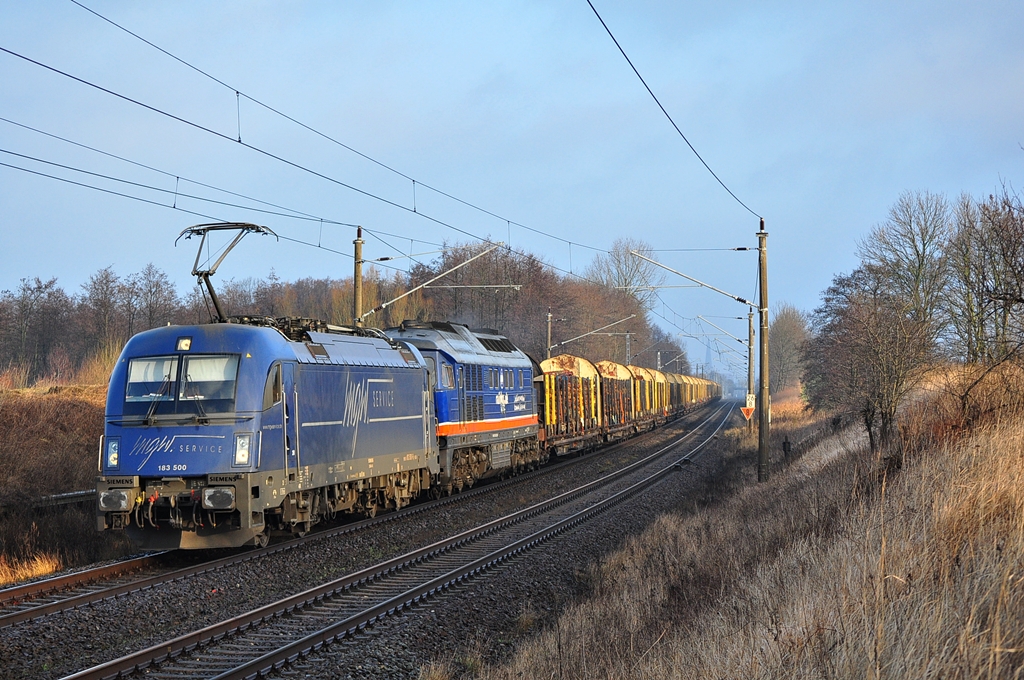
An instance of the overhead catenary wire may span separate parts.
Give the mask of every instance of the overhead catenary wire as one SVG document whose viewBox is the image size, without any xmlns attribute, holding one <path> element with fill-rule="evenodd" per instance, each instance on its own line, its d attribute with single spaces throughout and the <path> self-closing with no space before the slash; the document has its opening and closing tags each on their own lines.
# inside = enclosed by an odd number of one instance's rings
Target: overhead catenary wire
<svg viewBox="0 0 1024 680">
<path fill-rule="evenodd" d="M 174 201 L 170 207 L 178 210 L 177 199 L 181 197 L 228 207 L 238 208 L 291 219 L 310 220 L 319 220 L 321 224 L 325 222 L 336 225 L 354 227 L 359 225 L 310 216 L 289 214 L 192 195 L 166 189 L 90 171 L 63 164 L 50 161 L 0 148 L 1 153 L 91 176 L 152 191 L 174 195 Z M 294 238 L 280 237 L 293 242 L 316 246 L 323 250 L 341 254 L 351 258 L 354 255 L 325 247 L 320 243 L 314 244 Z M 397 247 L 378 236 L 374 235 L 381 242 L 401 253 Z M 101 188 L 81 183 L 74 183 L 81 187 L 96 189 Z M 405 271 L 398 267 L 380 264 L 380 266 L 399 271 Z M 9 168 L 32 172 L 18 166 L 4 164 Z M 376 265 L 390 258 L 384 258 L 372 262 Z M 60 178 L 42 173 L 34 173 L 56 179 Z M 132 197 L 122 193 L 111 192 L 119 196 Z M 403 253 L 398 257 L 412 257 Z M 154 205 L 165 205 L 154 201 Z M 367 228 L 364 232 L 371 233 Z"/>
<path fill-rule="evenodd" d="M 136 33 L 76 0 L 70 0 L 76 5 L 115 27 L 139 40 L 192 70 L 217 83 L 235 94 L 237 99 L 241 97 L 360 157 L 407 180 L 412 183 L 413 206 L 409 212 L 419 213 L 416 206 L 416 186 L 425 188 L 458 203 L 506 223 L 561 242 L 570 243 L 568 239 L 510 219 L 467 200 L 458 197 L 413 177 L 343 142 L 244 92 Z M 604 249 L 579 243 L 574 244 L 597 252 L 608 252 Z M 239 135 L 236 141 L 241 142 L 239 113 Z"/>
<path fill-rule="evenodd" d="M 340 226 L 356 227 L 360 225 L 315 215 L 243 194 L 171 172 L 87 145 L 1 116 L 1 121 L 62 142 L 138 167 L 175 179 L 175 200 L 171 207 L 175 207 L 179 196 L 287 217 L 294 219 L 303 219 Z M 180 181 L 186 182 L 212 190 L 283 210 L 294 215 L 262 210 L 248 206 L 243 206 L 182 193 L 177 188 Z M 25 158 L 54 165 L 78 172 L 90 174 L 114 181 L 131 184 L 157 191 L 166 192 L 168 190 L 84 170 L 25 155 L 18 154 Z M 386 236 L 404 240 L 408 237 L 387 232 L 377 228 L 363 226 L 364 232 L 389 247 L 407 257 L 399 248 L 382 237 Z M 443 248 L 443 244 L 417 239 L 409 240 Z M 422 265 L 418 260 L 413 260 Z"/>
<path fill-rule="evenodd" d="M 164 110 L 102 86 L 4 47 L 0 46 L 0 51 L 85 85 L 173 120 L 224 140 L 239 144 L 255 152 L 363 195 L 391 206 L 417 215 L 427 220 L 488 245 L 495 243 L 491 239 L 482 237 L 418 210 L 414 211 L 409 207 L 342 181 L 251 144 L 242 141 L 231 136 Z M 500 216 L 421 182 L 417 183 L 459 202 L 524 229 L 568 244 L 577 246 L 608 255 L 608 250 L 569 240 L 512 220 L 506 220 Z M 571 266 L 568 270 L 549 263 L 543 264 L 551 269 L 578 280 L 594 283 L 599 283 L 573 271 Z M 509 251 L 522 256 L 529 256 L 529 254 L 509 248 Z M 102 190 L 107 193 L 121 195 L 117 192 Z M 140 200 L 136 197 L 125 195 L 125 197 Z M 89 186 L 81 183 L 70 182 L 82 186 Z M 157 202 L 146 201 L 158 205 L 163 205 Z M 34 173 L 44 176 L 46 173 Z M 300 121 L 294 121 L 298 124 L 303 125 Z M 263 106 L 267 105 L 254 101 Z M 354 149 L 353 153 L 360 153 Z M 220 83 L 228 87 L 226 83 Z M 213 77 L 203 72 L 209 77 Z"/>
<path fill-rule="evenodd" d="M 226 221 L 222 218 L 162 203 L 152 200 L 80 182 L 7 163 L 0 161 L 0 166 L 51 179 L 73 185 L 145 203 L 186 213 L 214 221 Z"/>
<path fill-rule="evenodd" d="M 665 116 L 679 135 L 705 168 L 736 202 L 753 215 L 760 218 L 761 216 L 750 208 L 741 200 L 736 195 L 712 169 L 687 138 L 657 97 L 626 53 L 590 0 L 586 1 L 620 52 Z"/>
<path fill-rule="evenodd" d="M 66 138 L 13 120 L 0 116 L 1 121 L 44 136 L 132 165 L 169 177 L 173 177 L 177 181 L 183 181 L 216 191 L 291 212 L 313 219 L 325 219 L 317 216 L 222 188 L 161 169 Z M 345 223 L 328 220 L 329 222 L 347 226 Z"/>
<path fill-rule="evenodd" d="M 493 245 L 496 241 L 481 237 L 466 230 L 420 211 L 414 213 L 410 208 L 391 200 L 354 186 L 248 143 L 238 142 L 228 135 L 137 100 L 28 57 L 1 46 L 0 51 L 108 94 L 199 130 L 224 140 L 239 144 L 253 151 L 315 176 L 391 206 L 426 219 L 431 222 L 455 231 L 487 245 Z M 592 281 L 571 271 L 552 265 L 548 265 L 553 269 L 584 281 Z M 586 247 L 604 253 L 609 251 L 588 246 Z M 509 250 L 523 256 L 529 256 L 521 251 Z M 571 243 L 567 240 L 555 237 L 564 242 Z"/>
<path fill-rule="evenodd" d="M 223 218 L 183 208 L 174 203 L 168 204 L 134 195 L 38 171 L 8 163 L 0 162 L 0 166 L 87 189 L 189 214 L 213 221 L 227 221 Z M 279 237 L 284 240 L 317 248 L 349 258 L 355 257 L 350 253 L 336 250 L 313 243 L 284 236 Z M 376 230 L 372 231 L 364 227 L 364 233 L 372 235 L 386 245 L 401 253 L 401 250 L 378 235 L 383 234 L 403 239 L 408 238 Z M 596 282 L 549 263 L 542 263 L 542 265 L 567 276 L 592 283 Z M 168 190 L 110 177 L 111 181 L 118 181 L 166 193 L 173 193 Z M 61 166 L 72 170 L 107 178 L 109 177 L 67 166 Z M 397 271 L 406 271 L 401 268 L 381 263 L 371 263 Z M 422 243 L 444 247 L 443 245 L 417 239 L 409 239 Z M 529 254 L 514 250 L 509 251 L 521 256 L 529 256 Z M 221 204 L 225 203 L 197 197 L 197 200 L 205 200 Z M 336 224 L 347 225 L 344 223 L 330 221 Z M 241 209 L 253 209 L 243 205 Z M 42 162 L 47 161 L 25 157 Z"/>
<path fill-rule="evenodd" d="M 156 206 L 192 215 L 216 222 L 228 221 L 225 218 L 183 208 L 176 205 L 171 205 L 150 199 L 93 185 L 22 167 L 0 161 L 0 166 L 43 177 L 76 186 Z M 283 240 L 317 248 L 351 258 L 352 254 L 297 239 L 284 236 L 278 236 Z M 373 263 L 379 266 L 395 270 L 402 271 L 400 268 L 382 263 Z"/>
<path fill-rule="evenodd" d="M 659 317 L 666 323 L 680 331 L 684 335 L 693 339 L 705 347 L 710 348 L 710 343 L 705 341 L 705 337 L 693 335 L 692 332 L 680 326 L 662 313 L 657 312 L 653 305 L 649 312 L 655 316 Z M 688 318 L 679 314 L 667 304 L 656 287 L 651 286 L 650 280 L 642 267 L 638 272 L 643 280 L 645 286 L 652 289 L 655 297 L 661 304 L 663 309 L 671 312 L 674 317 L 683 319 L 684 321 Z M 685 346 L 682 348 L 685 353 Z"/>
<path fill-rule="evenodd" d="M 362 157 L 407 179 L 415 184 L 419 184 L 430 190 L 438 193 L 467 206 L 473 208 L 493 217 L 505 220 L 508 233 L 507 236 L 511 242 L 510 226 L 514 224 L 518 227 L 522 228 L 549 238 L 555 239 L 568 244 L 571 252 L 571 247 L 574 242 L 539 229 L 533 228 L 521 223 L 506 219 L 495 213 L 443 191 L 415 179 L 361 152 L 293 118 L 269 105 L 233 88 L 229 84 L 218 79 L 214 76 L 196 67 L 184 60 L 157 46 L 144 38 L 113 22 L 79 2 L 72 0 L 77 5 L 130 34 L 134 37 L 145 42 L 154 48 L 159 50 L 190 68 L 215 81 L 221 85 L 232 90 L 236 95 L 236 103 L 239 97 L 244 97 L 248 100 L 275 113 L 332 142 Z M 251 144 L 246 144 L 241 142 L 240 126 L 240 118 L 238 121 L 237 138 L 233 138 L 230 136 L 205 127 L 188 120 L 178 117 L 145 104 L 93 84 L 42 64 L 30 59 L 28 61 L 52 70 L 63 75 L 65 75 L 85 84 L 96 87 L 109 94 L 123 98 L 131 102 L 162 114 L 167 115 L 174 119 L 207 132 L 241 144 L 257 152 L 293 166 L 297 168 L 321 177 L 329 181 L 334 182 L 349 189 L 382 201 L 396 207 L 412 212 L 416 213 L 440 225 L 458 232 L 484 243 L 494 243 L 489 239 L 485 239 L 453 225 L 428 215 L 419 212 L 415 205 L 411 210 L 407 207 L 389 200 L 383 197 L 362 190 L 358 188 L 322 174 L 293 162 L 270 153 Z M 572 278 L 578 279 L 583 281 L 594 282 L 589 278 L 576 273 L 571 263 L 568 270 L 559 267 L 548 263 L 543 263 L 544 266 L 553 270 L 559 272 Z M 389 235 L 379 230 L 374 230 L 366 229 L 367 233 L 373 236 L 389 247 L 399 252 L 401 252 L 398 248 L 379 235 Z M 576 243 L 577 246 L 602 253 L 607 253 L 607 250 L 584 244 Z M 24 58 L 24 57 L 4 48 L 0 48 L 4 51 L 16 56 Z M 205 186 L 219 190 L 214 187 L 192 180 L 185 181 L 191 181 L 201 186 Z M 520 255 L 527 255 L 519 251 L 514 251 L 509 247 L 510 252 L 514 252 Z M 390 234 L 393 238 L 407 238 L 398 235 Z M 309 219 L 324 220 L 315 216 L 309 216 Z M 246 197 L 246 200 L 251 200 L 261 202 L 257 199 Z M 348 224 L 331 220 L 330 223 Z M 199 200 L 211 200 L 197 197 L 193 197 Z M 176 183 L 180 179 L 179 176 L 175 175 Z M 245 209 L 255 209 L 248 206 L 244 206 Z M 280 209 L 291 211 L 293 209 L 287 208 Z M 130 198 L 137 198 L 139 197 L 126 196 Z M 294 211 L 300 214 L 305 214 L 298 211 Z M 86 185 L 79 183 L 82 187 Z M 107 192 L 116 194 L 118 192 Z M 676 314 L 673 310 L 671 314 Z M 179 194 L 176 190 L 175 195 Z M 345 252 L 340 254 L 347 255 Z M 240 111 L 237 115 L 240 117 Z M 267 204 L 273 206 L 275 204 Z M 641 74 L 637 73 L 638 77 Z M 187 198 L 187 195 L 182 196 Z M 154 202 L 156 204 L 161 205 L 161 204 Z M 662 300 L 663 305 L 665 300 Z M 425 241 L 423 243 L 430 243 Z"/>
<path fill-rule="evenodd" d="M 293 215 L 264 210 L 186 194 L 82 169 L 0 149 L 0 151 L 38 162 L 105 179 L 175 196 L 175 201 L 170 205 L 154 200 L 85 183 L 11 164 L 0 162 L 0 166 L 108 194 L 178 211 L 214 221 L 226 221 L 222 218 L 183 208 L 177 205 L 177 197 L 186 197 L 225 206 L 257 211 L 294 219 L 320 220 L 342 226 L 357 226 L 347 223 L 313 216 Z M 380 235 L 385 235 L 405 239 L 405 237 L 363 227 L 363 232 L 372 236 L 405 257 L 410 257 Z M 321 246 L 317 244 L 282 236 L 281 239 L 313 247 L 352 258 L 352 254 Z M 585 281 L 594 282 L 572 272 L 544 262 L 543 265 L 565 275 Z M 409 239 L 419 242 L 444 248 L 444 244 L 439 244 L 419 239 Z M 373 263 L 398 272 L 404 269 L 381 263 Z M 145 167 L 170 176 L 175 176 L 160 169 Z M 526 253 L 509 249 L 514 253 L 521 256 L 530 256 Z M 204 185 L 216 190 L 221 190 L 211 185 Z M 136 163 L 127 159 L 120 159 L 132 163 Z M 293 212 L 298 212 L 287 208 L 281 208 Z"/>
<path fill-rule="evenodd" d="M 412 213 L 411 209 L 387 198 L 362 189 L 251 144 L 237 140 L 226 134 L 213 129 L 107 88 L 26 56 L 4 47 L 0 45 L 0 51 L 24 60 L 35 65 L 145 109 L 221 139 L 238 144 L 255 152 L 299 170 L 310 174 L 396 208 Z M 485 240 L 472 233 L 419 211 L 415 214 L 435 223 L 481 241 Z"/>
<path fill-rule="evenodd" d="M 756 251 L 756 247 L 732 247 L 730 248 L 682 248 L 660 249 L 647 249 L 651 252 L 713 252 L 736 251 Z"/>
<path fill-rule="evenodd" d="M 171 190 L 83 169 L 0 148 L 1 153 L 83 174 L 148 190 L 173 195 L 176 199 L 180 197 L 224 206 L 252 211 L 284 218 L 311 221 L 327 222 L 339 226 L 357 227 L 359 225 L 299 214 L 291 214 L 295 211 L 283 212 L 228 202 L 189 194 L 176 190 Z"/>
</svg>

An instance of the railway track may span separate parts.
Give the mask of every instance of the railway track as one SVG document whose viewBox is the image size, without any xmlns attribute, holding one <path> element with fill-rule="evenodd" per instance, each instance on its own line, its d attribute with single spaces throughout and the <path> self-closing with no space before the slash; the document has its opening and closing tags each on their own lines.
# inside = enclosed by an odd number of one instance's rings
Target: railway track
<svg viewBox="0 0 1024 680">
<path fill-rule="evenodd" d="M 139 576 L 140 572 L 158 571 L 165 553 L 156 553 L 115 563 L 16 586 L 0 590 L 0 628 L 51 613 L 101 599 L 106 596 L 116 596 L 118 589 L 147 579 Z M 64 604 L 77 599 L 77 604 Z"/>
<path fill-rule="evenodd" d="M 258 677 L 304 657 L 333 642 L 353 635 L 387 616 L 406 609 L 490 569 L 499 566 L 643 492 L 697 458 L 732 415 L 732 406 L 721 406 L 697 428 L 623 468 L 550 499 L 446 539 L 224 621 L 72 675 L 68 680 L 126 677 L 143 672 L 147 678 L 214 678 L 221 680 Z M 639 479 L 630 479 L 695 437 L 703 429 L 707 434 L 683 455 Z"/>
<path fill-rule="evenodd" d="M 160 586 L 165 583 L 181 580 L 293 549 L 312 541 L 320 541 L 354 533 L 385 523 L 403 519 L 415 514 L 431 511 L 439 507 L 459 503 L 529 481 L 538 476 L 548 474 L 589 459 L 585 456 L 569 458 L 534 471 L 477 487 L 444 498 L 417 503 L 402 510 L 324 530 L 316 531 L 302 538 L 290 540 L 265 547 L 181 567 L 167 565 L 169 553 L 157 553 L 0 590 L 0 629 L 34 619 Z M 611 453 L 623 447 L 640 443 L 635 437 L 598 449 L 602 453 Z"/>
</svg>

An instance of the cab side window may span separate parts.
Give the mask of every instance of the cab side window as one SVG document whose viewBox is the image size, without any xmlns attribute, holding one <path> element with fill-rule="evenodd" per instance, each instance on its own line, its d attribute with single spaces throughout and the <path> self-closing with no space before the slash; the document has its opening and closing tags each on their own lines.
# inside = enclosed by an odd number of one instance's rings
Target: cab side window
<svg viewBox="0 0 1024 680">
<path fill-rule="evenodd" d="M 436 369 L 435 360 L 431 357 L 424 357 L 426 361 L 428 369 L 429 383 L 429 388 L 434 390 L 436 382 Z"/>
<path fill-rule="evenodd" d="M 263 410 L 267 410 L 276 404 L 282 401 L 283 395 L 282 368 L 280 364 L 275 364 L 271 369 L 266 382 L 263 399 Z"/>
<path fill-rule="evenodd" d="M 454 387 L 455 383 L 453 368 L 450 364 L 442 364 L 441 380 L 441 384 L 443 388 L 449 389 Z"/>
</svg>

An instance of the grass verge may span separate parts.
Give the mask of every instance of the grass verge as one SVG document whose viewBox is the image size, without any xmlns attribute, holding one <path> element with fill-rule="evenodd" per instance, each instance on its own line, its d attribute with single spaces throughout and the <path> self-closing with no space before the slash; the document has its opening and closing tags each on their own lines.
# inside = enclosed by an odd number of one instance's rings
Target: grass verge
<svg viewBox="0 0 1024 680">
<path fill-rule="evenodd" d="M 505 665 L 483 669 L 478 678 L 786 678 L 1021 677 L 1024 673 L 1024 425 L 1009 419 L 992 423 L 946 445 L 911 446 L 899 472 L 868 456 L 856 428 L 824 441 L 760 485 L 735 477 L 695 507 L 667 515 L 591 570 L 591 595 L 566 610 L 553 628 L 525 641 Z M 933 405 L 912 415 L 919 419 L 942 412 Z M 931 434 L 938 428 L 921 426 L 914 431 Z M 736 441 L 749 447 L 744 433 Z"/>
<path fill-rule="evenodd" d="M 95 529 L 94 508 L 72 506 L 43 510 L 31 509 L 41 496 L 93 488 L 95 484 L 98 442 L 103 426 L 105 388 L 84 386 L 51 386 L 26 389 L 0 391 L 0 585 L 47 574 L 64 567 L 71 567 L 123 555 L 131 550 L 125 538 L 100 535 Z"/>
</svg>

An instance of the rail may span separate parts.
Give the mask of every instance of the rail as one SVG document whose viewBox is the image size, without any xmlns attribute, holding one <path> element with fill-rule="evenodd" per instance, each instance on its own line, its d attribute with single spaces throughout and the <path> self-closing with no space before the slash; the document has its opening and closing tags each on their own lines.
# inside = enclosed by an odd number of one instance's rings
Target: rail
<svg viewBox="0 0 1024 680">
<path fill-rule="evenodd" d="M 54 578 L 0 590 L 0 628 L 107 599 L 158 586 L 168 580 L 178 580 L 297 547 L 311 541 L 319 541 L 353 533 L 384 523 L 395 521 L 443 506 L 462 503 L 481 494 L 493 493 L 510 486 L 529 482 L 534 477 L 547 474 L 582 461 L 587 457 L 563 459 L 536 470 L 506 479 L 499 480 L 450 496 L 414 504 L 401 510 L 311 533 L 301 539 L 273 543 L 267 547 L 230 556 L 142 577 L 125 580 L 119 577 L 153 566 L 156 555 L 80 571 Z M 627 439 L 599 448 L 603 453 L 610 453 L 631 443 Z M 75 492 L 58 495 L 81 497 L 95 492 Z M 96 588 L 97 583 L 118 578 L 108 587 Z M 47 600 L 36 604 L 31 601 L 41 597 Z"/>
<path fill-rule="evenodd" d="M 572 501 L 587 501 L 586 496 L 667 454 L 694 435 L 696 429 L 626 467 L 560 495 L 439 542 L 241 615 L 67 677 L 76 680 L 122 677 L 161 664 L 160 676 L 196 673 L 198 663 L 211 672 L 211 647 L 227 639 L 233 639 L 215 665 L 223 670 L 217 678 L 255 677 L 320 648 L 324 644 L 346 637 L 388 615 L 404 609 L 531 548 L 648 488 L 650 484 L 676 471 L 699 455 L 732 414 L 731 408 L 723 420 L 697 447 L 657 472 L 583 509 L 576 508 Z M 238 638 L 260 626 L 275 626 L 289 616 L 318 616 L 321 610 L 333 608 L 332 600 L 338 600 L 337 609 L 324 615 L 329 625 L 317 624 L 317 632 L 282 641 L 283 634 L 257 633 L 254 639 L 238 645 Z M 366 608 L 367 591 L 373 591 L 378 602 Z M 185 661 L 191 652 L 200 652 L 202 660 Z M 505 537 L 503 533 L 519 525 L 518 535 Z M 183 660 L 185 667 L 168 669 L 177 660 Z M 457 559 L 460 565 L 453 569 L 450 560 Z M 354 609 L 350 604 L 353 599 L 360 602 Z M 533 522 L 542 523 L 542 528 L 534 528 Z"/>
</svg>

